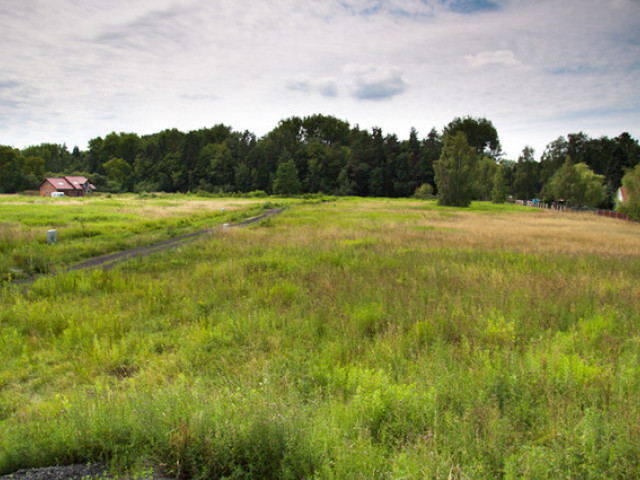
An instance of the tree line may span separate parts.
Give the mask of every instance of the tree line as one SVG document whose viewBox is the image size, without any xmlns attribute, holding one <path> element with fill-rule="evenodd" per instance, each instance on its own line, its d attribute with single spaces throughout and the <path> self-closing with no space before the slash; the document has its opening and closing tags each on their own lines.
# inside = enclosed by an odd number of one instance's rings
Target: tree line
<svg viewBox="0 0 640 480">
<path fill-rule="evenodd" d="M 0 192 L 11 193 L 36 189 L 46 176 L 78 174 L 87 176 L 100 192 L 205 192 L 226 194 L 258 191 L 279 194 L 323 193 L 341 195 L 400 197 L 437 195 L 441 203 L 463 205 L 474 199 L 499 201 L 508 196 L 525 200 L 536 198 L 552 200 L 562 197 L 573 202 L 610 207 L 625 173 L 640 163 L 640 145 L 626 132 L 614 138 L 591 138 L 583 133 L 570 134 L 549 143 L 538 160 L 532 148 L 526 146 L 516 161 L 503 158 L 498 133 L 490 120 L 484 118 L 456 117 L 439 132 L 434 128 L 422 139 L 413 127 L 407 140 L 401 140 L 394 134 L 384 134 L 380 128 L 362 129 L 332 116 L 313 115 L 302 118 L 294 116 L 280 121 L 274 129 L 259 139 L 249 131 L 240 132 L 222 124 L 185 133 L 174 128 L 143 136 L 133 133 L 113 133 L 89 140 L 87 150 L 45 143 L 20 150 L 7 146 L 0 147 Z"/>
</svg>

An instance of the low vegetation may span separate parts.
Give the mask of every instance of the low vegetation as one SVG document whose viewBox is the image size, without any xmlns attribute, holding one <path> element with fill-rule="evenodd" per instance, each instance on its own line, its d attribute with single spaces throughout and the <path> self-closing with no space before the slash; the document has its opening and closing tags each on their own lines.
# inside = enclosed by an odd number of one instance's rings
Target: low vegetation
<svg viewBox="0 0 640 480">
<path fill-rule="evenodd" d="M 341 199 L 300 203 L 254 227 L 230 230 L 155 256 L 127 262 L 107 272 L 99 270 L 43 277 L 27 287 L 4 282 L 0 298 L 0 475 L 27 467 L 95 461 L 106 462 L 112 469 L 140 471 L 158 464 L 178 478 L 448 478 L 453 479 L 636 478 L 640 467 L 640 329 L 637 307 L 640 303 L 640 248 L 638 225 L 583 213 L 558 213 L 503 204 L 472 203 L 469 209 L 438 207 L 434 201 Z M 17 219 L 10 227 L 27 245 L 42 239 Z M 189 199 L 168 197 L 178 205 L 158 208 L 158 212 L 189 207 Z M 129 204 L 115 196 L 107 217 Z M 67 216 L 75 203 L 58 207 Z"/>
<path fill-rule="evenodd" d="M 63 269 L 87 258 L 148 244 L 250 216 L 262 210 L 266 200 L 241 198 L 211 199 L 189 195 L 177 195 L 147 194 L 85 198 L 53 198 L 6 195 L 0 196 L 0 282 Z M 50 228 L 56 230 L 57 245 L 47 245 L 47 232 Z"/>
</svg>

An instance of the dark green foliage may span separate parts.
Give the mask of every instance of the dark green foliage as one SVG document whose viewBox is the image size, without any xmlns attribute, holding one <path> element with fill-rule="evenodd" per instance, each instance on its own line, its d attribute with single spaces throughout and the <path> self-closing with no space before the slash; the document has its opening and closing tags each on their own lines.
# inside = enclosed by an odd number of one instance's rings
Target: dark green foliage
<svg viewBox="0 0 640 480">
<path fill-rule="evenodd" d="M 242 162 L 235 167 L 235 183 L 237 191 L 244 193 L 252 190 L 252 178 L 251 171 L 249 167 L 246 162 Z"/>
<path fill-rule="evenodd" d="M 132 169 L 128 162 L 121 158 L 113 157 L 103 165 L 109 179 L 119 183 L 121 191 L 127 191 L 131 182 Z"/>
<path fill-rule="evenodd" d="M 295 164 L 286 150 L 280 158 L 280 161 L 273 184 L 273 193 L 277 195 L 294 195 L 300 193 L 301 189 L 301 184 L 298 177 L 298 173 Z"/>
<path fill-rule="evenodd" d="M 632 168 L 640 162 L 640 145 L 626 131 L 617 137 L 611 139 L 605 136 L 597 139 L 592 139 L 582 132 L 575 134 L 569 134 L 566 140 L 563 136 L 548 145 L 541 159 L 541 173 L 540 178 L 541 184 L 545 184 L 564 163 L 567 156 L 571 157 L 574 162 L 586 164 L 595 174 L 603 175 L 606 188 L 606 200 L 607 206 L 612 206 L 615 194 L 620 185 L 626 170 Z"/>
<path fill-rule="evenodd" d="M 478 155 L 488 155 L 497 158 L 501 153 L 501 147 L 497 131 L 491 122 L 485 118 L 473 118 L 468 116 L 463 118 L 457 117 L 446 126 L 443 131 L 443 136 L 450 135 L 460 132 L 464 133 L 470 146 L 473 147 Z"/>
<path fill-rule="evenodd" d="M 491 121 L 485 118 L 457 117 L 446 126 L 441 134 L 434 128 L 421 140 L 415 127 L 410 130 L 408 139 L 402 141 L 394 134 L 384 134 L 380 127 L 368 131 L 331 116 L 317 114 L 306 117 L 293 116 L 280 121 L 274 129 L 259 139 L 249 131 L 238 132 L 223 124 L 184 133 L 174 128 L 141 137 L 136 133 L 116 132 L 89 140 L 87 151 L 75 147 L 71 154 L 65 145 L 45 143 L 18 151 L 19 160 L 0 177 L 0 191 L 11 192 L 37 188 L 47 174 L 53 176 L 82 172 L 87 176 L 107 175 L 104 165 L 115 157 L 123 160 L 133 169 L 126 182 L 111 180 L 108 187 L 104 181 L 98 191 L 143 191 L 160 190 L 168 192 L 247 192 L 253 190 L 272 191 L 280 156 L 286 149 L 295 164 L 301 184 L 300 193 L 319 193 L 366 196 L 411 197 L 420 185 L 429 184 L 436 190 L 434 164 L 441 156 L 444 135 L 463 132 L 477 157 L 493 159 L 494 163 L 480 162 L 476 180 L 475 199 L 490 199 L 496 159 L 502 154 L 498 133 Z M 529 199 L 539 195 L 541 188 L 562 165 L 568 154 L 578 163 L 584 163 L 595 173 L 605 177 L 608 204 L 612 205 L 613 197 L 626 170 L 640 162 L 640 145 L 626 132 L 614 138 L 592 139 L 581 132 L 558 138 L 547 146 L 539 164 L 533 157 L 533 150 L 527 146 L 515 167 L 505 169 L 505 182 L 516 198 Z"/>
<path fill-rule="evenodd" d="M 61 145 L 48 143 L 44 143 L 37 146 L 31 146 L 24 149 L 20 152 L 23 157 L 38 157 L 44 159 L 44 171 L 49 172 L 58 172 L 76 170 L 82 170 L 83 166 L 80 161 L 81 156 L 78 151 L 75 155 L 71 155 L 65 145 Z"/>
<path fill-rule="evenodd" d="M 516 199 L 526 200 L 530 200 L 534 198 L 539 194 L 541 186 L 540 183 L 540 164 L 534 160 L 534 149 L 528 146 L 523 149 L 523 150 L 516 163 L 513 184 L 514 195 Z"/>
<path fill-rule="evenodd" d="M 547 200 L 562 200 L 574 205 L 585 205 L 593 207 L 598 206 L 605 198 L 604 177 L 593 173 L 586 164 L 582 163 L 578 164 L 573 163 L 569 155 L 564 164 L 545 185 L 544 190 L 544 195 Z"/>
<path fill-rule="evenodd" d="M 463 132 L 459 131 L 452 135 L 444 135 L 444 145 L 440 159 L 434 165 L 436 182 L 438 190 L 438 201 L 440 205 L 449 206 L 468 207 L 476 192 L 475 176 L 477 171 L 477 163 L 474 148 L 469 145 Z"/>
<path fill-rule="evenodd" d="M 21 191 L 27 188 L 29 183 L 27 177 L 27 170 L 25 166 L 25 159 L 19 154 L 17 150 L 7 146 L 0 146 L 0 193 L 13 193 Z"/>
<path fill-rule="evenodd" d="M 433 127 L 425 140 L 422 143 L 420 152 L 416 167 L 416 183 L 420 185 L 424 183 L 428 183 L 435 187 L 435 174 L 433 166 L 434 162 L 438 160 L 441 154 L 443 145 L 441 137 Z"/>
<path fill-rule="evenodd" d="M 474 199 L 486 201 L 492 199 L 492 188 L 496 171 L 498 167 L 494 159 L 484 156 L 477 161 L 475 179 L 476 191 Z"/>
</svg>

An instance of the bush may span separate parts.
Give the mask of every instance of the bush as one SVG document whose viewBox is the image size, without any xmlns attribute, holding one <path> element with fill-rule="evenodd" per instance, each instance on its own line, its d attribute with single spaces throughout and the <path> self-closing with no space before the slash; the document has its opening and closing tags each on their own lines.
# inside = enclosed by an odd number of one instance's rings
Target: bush
<svg viewBox="0 0 640 480">
<path fill-rule="evenodd" d="M 414 195 L 415 198 L 425 200 L 434 198 L 433 193 L 433 188 L 431 184 L 425 183 L 416 188 Z"/>
<path fill-rule="evenodd" d="M 261 190 L 255 190 L 242 195 L 251 198 L 263 198 L 267 197 L 267 193 L 265 191 Z"/>
</svg>

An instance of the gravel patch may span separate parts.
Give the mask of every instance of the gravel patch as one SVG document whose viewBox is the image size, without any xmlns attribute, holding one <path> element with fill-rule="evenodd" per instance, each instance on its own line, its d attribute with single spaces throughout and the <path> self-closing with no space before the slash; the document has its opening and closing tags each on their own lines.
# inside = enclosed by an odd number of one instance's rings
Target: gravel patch
<svg viewBox="0 0 640 480">
<path fill-rule="evenodd" d="M 77 480 L 100 479 L 109 478 L 106 476 L 107 472 L 106 467 L 98 464 L 80 464 L 61 467 L 52 467 L 29 469 L 20 470 L 11 474 L 0 477 L 0 480 Z"/>
<path fill-rule="evenodd" d="M 8 475 L 0 476 L 0 480 L 117 480 L 175 480 L 171 477 L 167 476 L 157 469 L 147 475 L 133 477 L 127 476 L 118 476 L 116 477 L 109 475 L 108 469 L 104 465 L 98 464 L 77 464 L 75 465 L 43 467 L 45 468 L 23 469 Z"/>
</svg>

